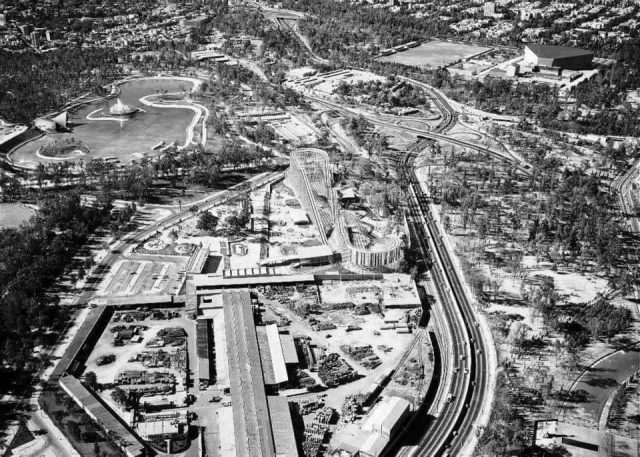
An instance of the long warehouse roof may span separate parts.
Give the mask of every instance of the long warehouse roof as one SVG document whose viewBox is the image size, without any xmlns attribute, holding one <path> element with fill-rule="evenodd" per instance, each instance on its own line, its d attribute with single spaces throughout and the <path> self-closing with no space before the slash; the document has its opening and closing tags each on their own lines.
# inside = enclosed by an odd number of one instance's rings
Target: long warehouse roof
<svg viewBox="0 0 640 457">
<path fill-rule="evenodd" d="M 230 385 L 233 408 L 234 427 L 236 442 L 236 451 L 238 456 L 275 457 L 275 450 L 271 427 L 257 338 L 250 295 L 248 290 L 238 290 L 228 291 L 224 290 L 223 295 L 225 323 L 228 347 Z"/>
<path fill-rule="evenodd" d="M 288 376 L 280 338 L 276 324 L 256 327 L 261 358 L 265 381 L 266 384 L 273 385 L 284 383 L 288 381 Z"/>
<path fill-rule="evenodd" d="M 112 312 L 109 306 L 98 306 L 89 313 L 84 321 L 75 333 L 69 345 L 61 358 L 56 365 L 50 377 L 51 380 L 59 379 L 60 377 L 64 376 L 67 371 L 73 371 L 72 367 L 78 356 L 85 346 L 86 341 L 88 337 L 94 330 L 96 326 L 102 321 L 103 317 L 106 318 L 105 314 Z"/>
<path fill-rule="evenodd" d="M 126 451 L 129 456 L 143 456 L 144 446 L 136 435 L 113 413 L 95 396 L 74 376 L 65 376 L 58 381 L 62 387 L 76 402 L 80 404 L 85 411 L 104 428 L 118 437 L 118 442 Z"/>
</svg>

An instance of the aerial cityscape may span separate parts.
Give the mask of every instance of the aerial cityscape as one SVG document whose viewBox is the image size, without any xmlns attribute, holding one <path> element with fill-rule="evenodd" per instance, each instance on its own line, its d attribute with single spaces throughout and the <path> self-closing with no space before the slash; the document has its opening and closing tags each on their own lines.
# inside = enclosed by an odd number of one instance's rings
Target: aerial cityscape
<svg viewBox="0 0 640 457">
<path fill-rule="evenodd" d="M 0 457 L 640 457 L 640 0 L 0 0 Z"/>
</svg>

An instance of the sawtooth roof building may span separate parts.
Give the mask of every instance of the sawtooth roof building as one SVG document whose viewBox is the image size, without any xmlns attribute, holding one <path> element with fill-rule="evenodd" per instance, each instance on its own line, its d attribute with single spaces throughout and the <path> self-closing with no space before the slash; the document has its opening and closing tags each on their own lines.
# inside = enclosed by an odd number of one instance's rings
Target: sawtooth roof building
<svg viewBox="0 0 640 457">
<path fill-rule="evenodd" d="M 569 70 L 580 70 L 589 69 L 593 63 L 594 54 L 590 51 L 578 48 L 559 46 L 532 44 L 525 45 L 525 52 L 524 61 L 531 65 L 542 67 L 556 67 Z"/>
</svg>

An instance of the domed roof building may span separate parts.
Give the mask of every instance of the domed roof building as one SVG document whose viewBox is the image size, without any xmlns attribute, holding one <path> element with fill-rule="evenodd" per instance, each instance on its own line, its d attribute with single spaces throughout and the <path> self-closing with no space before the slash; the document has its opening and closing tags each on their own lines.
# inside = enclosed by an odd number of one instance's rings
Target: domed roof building
<svg viewBox="0 0 640 457">
<path fill-rule="evenodd" d="M 137 110 L 137 108 L 129 105 L 123 104 L 118 97 L 116 104 L 112 105 L 109 110 L 111 115 L 119 116 L 122 115 L 129 115 L 135 113 Z"/>
</svg>

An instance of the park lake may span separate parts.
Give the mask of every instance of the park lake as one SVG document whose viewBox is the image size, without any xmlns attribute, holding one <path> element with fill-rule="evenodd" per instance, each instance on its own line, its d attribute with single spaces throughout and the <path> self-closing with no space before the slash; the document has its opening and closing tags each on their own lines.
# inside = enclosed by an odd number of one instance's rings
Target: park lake
<svg viewBox="0 0 640 457">
<path fill-rule="evenodd" d="M 59 163 L 62 159 L 49 159 L 38 156 L 37 150 L 56 141 L 61 142 L 71 139 L 86 146 L 90 152 L 86 156 L 69 158 L 72 163 L 81 160 L 86 162 L 95 157 L 115 157 L 123 163 L 127 163 L 143 154 L 153 156 L 159 153 L 151 148 L 163 141 L 167 144 L 174 142 L 181 146 L 185 140 L 187 127 L 195 115 L 190 109 L 145 106 L 139 99 L 148 95 L 191 91 L 194 84 L 186 80 L 149 78 L 130 81 L 121 84 L 119 97 L 122 103 L 143 109 L 122 122 L 114 119 L 106 120 L 88 120 L 86 116 L 100 109 L 105 113 L 109 113 L 109 107 L 117 102 L 114 98 L 84 105 L 69 116 L 70 132 L 60 133 L 48 133 L 41 137 L 25 144 L 13 151 L 11 157 L 14 162 L 22 166 L 35 167 L 38 162 L 47 163 Z"/>
</svg>

